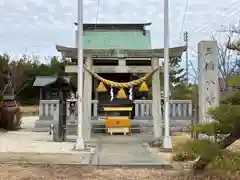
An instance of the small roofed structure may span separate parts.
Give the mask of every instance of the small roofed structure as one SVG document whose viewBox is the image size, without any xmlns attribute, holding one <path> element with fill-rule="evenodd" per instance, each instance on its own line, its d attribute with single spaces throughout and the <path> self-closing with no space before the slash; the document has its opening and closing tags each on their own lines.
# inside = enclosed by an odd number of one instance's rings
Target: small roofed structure
<svg viewBox="0 0 240 180">
<path fill-rule="evenodd" d="M 76 88 L 71 82 L 71 78 L 68 76 L 61 77 L 53 76 L 36 76 L 35 82 L 34 82 L 33 86 L 35 87 L 39 87 L 40 89 L 40 100 L 51 100 L 58 99 L 58 92 L 60 85 L 62 88 L 67 87 L 71 87 L 72 91 L 76 92 Z"/>
<path fill-rule="evenodd" d="M 57 77 L 51 77 L 47 79 L 45 77 L 45 84 L 41 79 L 41 77 L 36 78 L 34 85 L 39 87 L 40 86 L 45 85 L 44 87 L 47 92 L 50 92 L 51 99 L 56 100 L 55 104 L 52 106 L 50 111 L 54 113 L 53 119 L 54 119 L 53 125 L 51 125 L 50 132 L 50 134 L 53 133 L 53 140 L 56 142 L 61 142 L 65 140 L 67 134 L 66 130 L 67 124 L 67 112 L 68 110 L 67 105 L 67 101 L 72 93 L 76 92 L 76 87 L 71 83 L 70 78 L 66 77 L 59 76 Z M 37 123 L 34 125 L 37 126 Z M 39 110 L 42 111 L 42 109 Z"/>
</svg>

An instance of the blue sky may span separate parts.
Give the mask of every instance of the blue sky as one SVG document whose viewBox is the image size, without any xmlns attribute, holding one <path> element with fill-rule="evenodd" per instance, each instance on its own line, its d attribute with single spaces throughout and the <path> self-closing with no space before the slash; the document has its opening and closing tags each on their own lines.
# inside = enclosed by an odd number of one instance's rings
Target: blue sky
<svg viewBox="0 0 240 180">
<path fill-rule="evenodd" d="M 59 55 L 55 50 L 54 44 L 58 44 L 74 46 L 74 32 L 75 28 L 73 24 L 77 16 L 77 0 L 0 0 L 1 11 L 1 16 L 0 21 L 1 25 L 0 32 L 0 52 L 7 52 L 14 56 L 18 56 L 27 52 L 36 55 L 46 56 Z M 201 40 L 206 40 L 223 25 L 234 24 L 238 23 L 240 15 L 240 2 L 236 0 L 200 0 L 189 0 L 183 31 L 189 31 L 190 59 L 194 59 L 194 54 L 197 54 L 191 49 L 196 49 L 197 43 Z M 154 48 L 159 48 L 163 47 L 163 0 L 149 0 L 145 1 L 133 0 L 100 0 L 100 7 L 98 17 L 98 23 L 115 22 L 121 23 L 152 22 L 151 28 L 152 40 L 152 44 Z M 185 6 L 187 0 L 169 0 L 170 4 L 170 45 L 175 46 L 183 44 L 180 34 Z M 84 22 L 91 23 L 96 23 L 97 14 L 97 8 L 98 0 L 84 0 Z"/>
</svg>

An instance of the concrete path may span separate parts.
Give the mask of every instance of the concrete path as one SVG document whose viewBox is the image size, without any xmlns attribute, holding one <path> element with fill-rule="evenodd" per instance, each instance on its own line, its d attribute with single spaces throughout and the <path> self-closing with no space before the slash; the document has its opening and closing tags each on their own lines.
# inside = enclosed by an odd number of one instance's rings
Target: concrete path
<svg viewBox="0 0 240 180">
<path fill-rule="evenodd" d="M 150 149 L 147 143 L 146 143 L 140 139 L 137 135 L 129 136 L 123 136 L 119 135 L 121 136 L 103 136 L 99 139 L 97 143 L 97 147 L 92 159 L 91 162 L 92 165 L 107 166 L 133 166 L 137 167 L 139 166 L 143 167 L 147 166 L 148 167 L 152 167 L 168 165 L 167 161 L 162 157 L 161 157 L 152 151 L 148 150 Z"/>
<path fill-rule="evenodd" d="M 85 151 L 73 151 L 74 143 L 70 142 L 62 142 L 60 143 L 52 141 L 52 137 L 46 133 L 42 133 L 19 131 L 14 131 L 12 132 L 0 132 L 0 163 L 9 162 L 25 162 L 45 164 L 89 164 L 91 157 L 93 153 L 90 149 Z"/>
<path fill-rule="evenodd" d="M 152 134 L 134 134 L 130 136 L 116 135 L 112 136 L 108 135 L 93 135 L 91 140 L 86 144 L 93 145 L 91 150 L 82 151 L 80 152 L 72 150 L 77 136 L 69 136 L 69 141 L 58 143 L 52 141 L 52 136 L 45 132 L 38 133 L 32 131 L 36 117 L 27 117 L 29 118 L 24 118 L 23 129 L 19 131 L 7 132 L 0 132 L 0 162 L 6 162 L 21 161 L 35 163 L 64 164 L 77 164 L 107 166 L 127 166 L 146 167 L 144 166 L 153 167 L 161 167 L 167 164 L 164 157 L 159 156 L 155 151 L 151 151 L 147 143 L 153 139 Z"/>
</svg>

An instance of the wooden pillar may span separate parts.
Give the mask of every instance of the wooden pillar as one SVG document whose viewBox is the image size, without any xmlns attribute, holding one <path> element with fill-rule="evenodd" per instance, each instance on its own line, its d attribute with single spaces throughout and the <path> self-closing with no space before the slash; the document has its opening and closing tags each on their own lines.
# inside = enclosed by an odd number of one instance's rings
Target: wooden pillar
<svg viewBox="0 0 240 180">
<path fill-rule="evenodd" d="M 89 140 L 91 137 L 91 111 L 92 89 L 92 75 L 85 70 L 84 73 L 84 82 L 83 99 L 83 118 L 84 116 L 83 125 L 83 136 L 84 140 Z M 85 60 L 85 65 L 90 69 L 92 69 L 92 58 L 91 56 L 87 56 Z"/>
<path fill-rule="evenodd" d="M 43 88 L 40 87 L 40 91 L 39 102 L 39 116 L 42 116 L 42 110 L 43 112 L 42 108 L 43 109 L 42 105 L 41 100 L 43 100 Z"/>
<path fill-rule="evenodd" d="M 159 70 L 155 72 L 152 77 L 152 94 L 153 98 L 152 103 L 152 112 L 154 128 L 154 136 L 156 140 L 157 140 L 161 139 L 162 133 L 162 120 L 161 109 L 161 105 L 160 80 L 160 70 Z M 159 58 L 157 57 L 152 57 L 151 61 L 152 67 L 153 70 L 159 66 Z"/>
<path fill-rule="evenodd" d="M 97 91 L 95 90 L 98 86 L 98 80 L 94 78 L 93 81 L 95 82 L 93 83 L 94 85 L 93 89 L 94 93 L 94 98 L 95 96 L 94 100 L 98 100 L 99 98 L 98 97 L 99 95 Z"/>
<path fill-rule="evenodd" d="M 39 100 L 43 100 L 43 88 L 40 88 L 40 93 Z"/>
</svg>

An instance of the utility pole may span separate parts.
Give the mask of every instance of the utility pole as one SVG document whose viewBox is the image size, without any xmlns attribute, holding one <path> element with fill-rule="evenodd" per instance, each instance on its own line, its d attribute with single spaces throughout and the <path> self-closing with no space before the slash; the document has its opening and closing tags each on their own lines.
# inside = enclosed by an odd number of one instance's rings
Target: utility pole
<svg viewBox="0 0 240 180">
<path fill-rule="evenodd" d="M 188 77 L 189 71 L 189 65 L 188 50 L 188 33 L 186 30 L 184 33 L 184 38 L 185 46 L 187 47 L 186 50 L 186 70 L 185 68 L 186 72 L 185 82 L 187 85 L 189 81 Z"/>
</svg>

